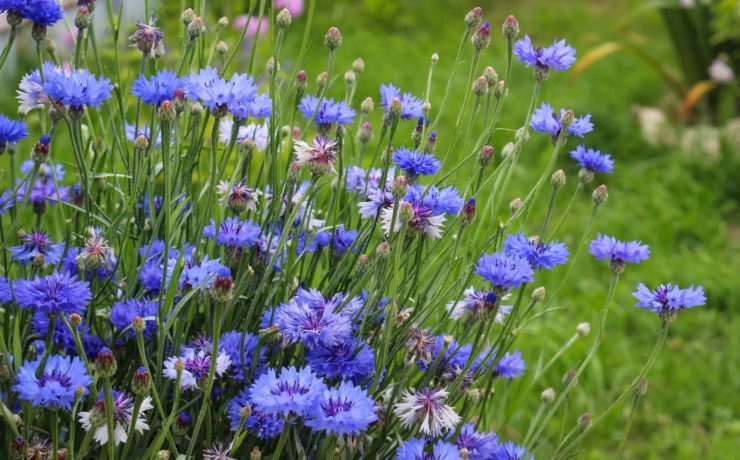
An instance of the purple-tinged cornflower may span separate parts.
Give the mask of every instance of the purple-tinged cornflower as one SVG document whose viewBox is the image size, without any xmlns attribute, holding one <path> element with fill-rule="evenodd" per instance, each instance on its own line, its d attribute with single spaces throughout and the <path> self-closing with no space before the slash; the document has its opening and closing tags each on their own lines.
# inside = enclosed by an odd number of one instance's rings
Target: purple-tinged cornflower
<svg viewBox="0 0 740 460">
<path fill-rule="evenodd" d="M 348 382 L 341 382 L 338 388 L 328 388 L 323 391 L 309 411 L 305 424 L 315 432 L 324 430 L 327 434 L 348 435 L 358 435 L 367 429 L 369 425 L 377 420 L 376 407 L 373 399 L 369 397 L 366 391 Z"/>
<path fill-rule="evenodd" d="M 540 108 L 535 110 L 531 120 L 530 125 L 535 131 L 549 134 L 555 141 L 560 134 L 562 127 L 562 118 L 566 113 L 566 109 L 561 109 L 557 116 L 551 106 L 547 103 L 543 102 Z M 575 117 L 570 125 L 566 130 L 568 134 L 581 138 L 593 130 L 593 125 L 590 121 L 591 117 L 590 113 L 580 117 Z"/>
<path fill-rule="evenodd" d="M 501 378 L 512 379 L 523 375 L 526 368 L 525 363 L 519 350 L 515 350 L 513 353 L 507 352 L 495 365 L 493 370 L 494 376 Z"/>
<path fill-rule="evenodd" d="M 78 313 L 82 314 L 85 310 L 87 303 L 92 297 L 89 285 L 86 281 L 77 281 L 75 277 L 65 273 L 56 272 L 42 277 L 36 276 L 34 280 L 18 279 L 13 286 L 17 304 L 21 307 L 43 312 L 49 315 Z"/>
<path fill-rule="evenodd" d="M 422 361 L 419 364 L 422 369 L 426 369 L 430 363 L 438 363 L 436 371 L 444 382 L 451 382 L 457 379 L 461 374 L 471 357 L 473 346 L 470 344 L 460 344 L 453 338 L 448 339 L 443 335 L 438 335 L 434 342 L 429 363 Z M 475 375 L 483 363 L 483 353 L 473 360 L 462 380 L 463 386 L 466 387 L 473 383 Z"/>
<path fill-rule="evenodd" d="M 36 230 L 21 237 L 21 245 L 9 248 L 13 259 L 25 264 L 29 263 L 40 256 L 45 264 L 55 265 L 61 261 L 64 250 L 64 243 L 54 243 L 51 239 L 48 234 L 41 230 Z"/>
<path fill-rule="evenodd" d="M 136 26 L 137 30 L 129 37 L 129 42 L 131 46 L 137 48 L 145 55 L 149 55 L 154 58 L 163 56 L 165 52 L 163 42 L 163 33 L 160 28 L 154 26 L 154 19 L 152 18 L 149 23 L 145 23 L 137 21 Z"/>
<path fill-rule="evenodd" d="M 413 389 L 404 393 L 401 401 L 394 406 L 394 412 L 400 419 L 403 426 L 409 428 L 419 423 L 419 429 L 422 434 L 436 436 L 454 429 L 461 419 L 452 407 L 447 404 L 448 391 L 441 388 L 425 388 L 419 392 Z"/>
<path fill-rule="evenodd" d="M 360 383 L 372 377 L 374 372 L 374 353 L 371 347 L 353 337 L 337 345 L 327 347 L 320 345 L 316 346 L 309 351 L 306 357 L 306 361 L 318 376 L 328 379 L 350 380 L 356 383 Z"/>
<path fill-rule="evenodd" d="M 633 295 L 638 301 L 635 305 L 641 308 L 658 313 L 663 317 L 667 319 L 678 312 L 688 308 L 704 305 L 707 299 L 702 286 L 692 287 L 682 289 L 678 285 L 668 284 L 662 284 L 652 291 L 645 284 L 640 283 Z"/>
<path fill-rule="evenodd" d="M 464 318 L 472 319 L 493 312 L 498 296 L 495 292 L 483 291 L 478 291 L 473 286 L 464 291 L 465 299 L 449 301 L 446 307 L 450 314 L 451 318 L 456 319 Z M 511 310 L 511 305 L 500 305 L 496 314 L 494 321 L 499 324 L 503 323 L 504 316 Z"/>
<path fill-rule="evenodd" d="M 368 201 L 358 202 L 359 213 L 362 218 L 376 217 L 379 213 L 391 208 L 395 200 L 391 191 L 387 188 L 379 189 L 370 190 L 364 198 Z"/>
<path fill-rule="evenodd" d="M 401 93 L 401 90 L 390 83 L 389 85 L 380 85 L 381 105 L 386 113 L 389 111 L 391 103 L 394 99 L 398 98 L 401 102 L 402 107 L 401 116 L 402 120 L 417 119 L 424 116 L 423 109 L 423 101 L 420 99 L 415 97 L 410 93 Z"/>
<path fill-rule="evenodd" d="M 26 137 L 27 137 L 28 133 L 27 127 L 25 123 L 21 121 L 16 121 L 9 118 L 3 114 L 0 114 L 0 153 L 4 152 L 8 144 L 14 144 Z"/>
<path fill-rule="evenodd" d="M 132 298 L 124 301 L 119 301 L 114 303 L 111 309 L 109 317 L 110 322 L 120 331 L 128 328 L 126 335 L 129 338 L 135 338 L 136 332 L 130 327 L 135 318 L 139 317 L 145 321 L 145 327 L 143 333 L 144 337 L 151 337 L 156 330 L 156 319 L 158 315 L 158 306 L 157 302 L 146 299 L 136 299 Z"/>
<path fill-rule="evenodd" d="M 184 367 L 181 373 L 180 387 L 184 390 L 194 389 L 198 389 L 200 384 L 204 383 L 207 379 L 210 371 L 211 361 L 213 358 L 210 352 L 200 349 L 184 348 L 182 357 L 175 356 L 168 358 L 165 362 L 164 376 L 174 381 L 177 379 L 177 371 L 175 368 L 178 361 L 182 362 Z M 220 352 L 216 358 L 214 380 L 224 375 L 231 365 L 231 361 L 228 355 L 224 352 Z"/>
<path fill-rule="evenodd" d="M 505 239 L 504 251 L 509 254 L 516 255 L 527 260 L 534 270 L 542 268 L 551 270 L 556 266 L 567 262 L 569 251 L 563 243 L 556 242 L 544 243 L 534 238 L 527 238 L 521 231 L 516 234 L 511 234 Z"/>
<path fill-rule="evenodd" d="M 302 288 L 298 288 L 295 293 L 295 299 L 308 305 L 313 309 L 322 313 L 327 310 L 340 314 L 348 316 L 354 316 L 359 310 L 363 308 L 363 300 L 357 296 L 353 297 L 345 302 L 346 296 L 342 293 L 336 293 L 330 297 L 323 295 L 319 290 L 312 288 L 307 289 Z M 337 312 L 341 305 L 341 312 Z"/>
<path fill-rule="evenodd" d="M 317 308 L 299 299 L 294 298 L 279 306 L 275 314 L 274 322 L 281 333 L 286 346 L 294 344 L 301 343 L 309 348 L 319 345 L 330 347 L 341 343 L 351 336 L 351 325 L 349 317 L 344 314 L 335 312 L 333 308 Z"/>
<path fill-rule="evenodd" d="M 179 285 L 183 290 L 188 291 L 194 289 L 208 290 L 212 288 L 218 277 L 231 278 L 231 272 L 229 268 L 222 264 L 219 258 L 211 259 L 206 255 L 199 264 L 195 264 L 195 262 L 191 260 L 186 261 L 179 280 Z"/>
<path fill-rule="evenodd" d="M 524 283 L 533 282 L 533 278 L 534 270 L 527 260 L 520 256 L 501 251 L 491 254 L 484 254 L 478 259 L 475 273 L 482 277 L 493 285 L 495 290 L 499 292 L 504 292 L 520 286 Z"/>
<path fill-rule="evenodd" d="M 610 236 L 598 234 L 596 239 L 591 242 L 589 252 L 598 260 L 608 260 L 614 263 L 618 263 L 622 265 L 626 262 L 638 264 L 643 260 L 647 260 L 650 255 L 650 251 L 648 245 L 643 245 L 641 241 L 634 241 L 626 242 L 620 241 Z"/>
<path fill-rule="evenodd" d="M 141 98 L 144 103 L 150 105 L 157 107 L 163 102 L 168 100 L 171 101 L 175 98 L 175 91 L 182 87 L 182 82 L 175 72 L 168 69 L 162 69 L 156 74 L 147 79 L 145 75 L 140 75 L 135 81 L 132 88 L 132 94 Z"/>
<path fill-rule="evenodd" d="M 6 212 L 14 206 L 13 194 L 12 194 L 11 190 L 5 190 L 0 196 L 0 216 L 4 215 Z"/>
<path fill-rule="evenodd" d="M 229 446 L 224 447 L 222 443 L 215 443 L 209 448 L 203 450 L 202 455 L 202 460 L 237 460 L 229 455 L 231 447 Z"/>
<path fill-rule="evenodd" d="M 243 425 L 253 434 L 259 438 L 265 440 L 276 438 L 282 433 L 284 425 L 282 418 L 253 410 L 251 402 L 249 398 L 249 389 L 245 388 L 238 393 L 227 405 L 227 415 L 231 423 L 231 430 L 236 432 L 245 411 L 249 414 Z"/>
<path fill-rule="evenodd" d="M 344 225 L 340 225 L 335 228 L 333 235 L 333 245 L 336 254 L 342 254 L 352 247 L 359 233 L 358 230 L 346 230 Z M 352 252 L 356 252 L 356 248 L 352 248 Z"/>
<path fill-rule="evenodd" d="M 127 442 L 129 429 L 133 420 L 133 413 L 135 406 L 133 397 L 122 391 L 112 390 L 114 437 L 113 441 L 115 445 Z M 99 420 L 105 420 L 106 413 L 104 397 L 100 396 L 90 411 L 81 411 L 78 415 L 79 421 L 85 431 L 94 430 L 94 438 L 100 445 L 104 445 L 109 441 L 106 423 L 99 424 Z M 140 435 L 149 428 L 144 412 L 153 409 L 151 396 L 147 396 L 140 403 L 134 428 Z"/>
<path fill-rule="evenodd" d="M 204 228 L 203 235 L 212 239 L 216 239 L 218 244 L 228 247 L 254 247 L 258 242 L 261 231 L 260 226 L 248 220 L 242 221 L 235 217 L 228 217 L 218 226 L 218 234 L 216 235 L 215 221 L 211 218 L 211 223 Z"/>
<path fill-rule="evenodd" d="M 64 17 L 64 11 L 59 3 L 55 0 L 26 0 L 21 10 L 22 16 L 34 23 L 34 26 L 48 27 L 53 25 Z"/>
<path fill-rule="evenodd" d="M 261 151 L 266 148 L 269 135 L 269 127 L 266 120 L 264 123 L 260 124 L 251 123 L 239 126 L 235 142 L 238 145 L 253 145 L 257 150 Z M 234 121 L 230 118 L 223 118 L 219 125 L 219 137 L 220 141 L 226 144 L 230 142 L 234 125 Z"/>
<path fill-rule="evenodd" d="M 396 451 L 395 460 L 464 460 L 456 445 L 440 440 L 433 444 L 424 437 L 410 439 L 403 442 Z"/>
<path fill-rule="evenodd" d="M 471 422 L 464 424 L 457 437 L 455 438 L 454 443 L 461 451 L 464 449 L 466 453 L 466 458 L 470 460 L 489 460 L 492 456 L 498 446 L 498 437 L 494 432 L 480 433 L 476 432 L 475 425 Z"/>
<path fill-rule="evenodd" d="M 42 87 L 50 99 L 61 105 L 77 110 L 87 107 L 99 107 L 104 101 L 110 97 L 113 86 L 108 78 L 98 77 L 84 69 L 70 70 L 56 68 L 48 72 L 45 66 L 44 71 L 45 82 Z"/>
<path fill-rule="evenodd" d="M 227 104 L 232 101 L 235 96 L 232 92 L 232 86 L 224 79 L 219 74 L 218 70 L 212 67 L 207 67 L 196 73 L 191 74 L 183 79 L 183 83 L 186 94 L 191 100 L 196 101 L 200 100 L 204 106 L 208 108 L 213 112 L 220 115 L 224 115 L 227 108 Z"/>
<path fill-rule="evenodd" d="M 440 189 L 432 185 L 428 189 L 418 184 L 414 184 L 409 187 L 407 194 L 402 201 L 409 204 L 413 212 L 408 224 L 412 232 L 418 232 L 423 233 L 433 239 L 441 237 L 441 229 L 446 219 L 445 214 L 457 215 L 464 201 L 454 187 L 447 187 Z M 386 234 L 399 231 L 402 225 L 401 211 L 396 213 L 396 221 L 392 226 L 393 212 L 392 207 L 382 208 L 381 214 L 382 228 Z"/>
<path fill-rule="evenodd" d="M 257 94 L 257 87 L 254 83 L 253 77 L 238 73 L 233 75 L 229 82 L 232 87 L 232 91 L 235 96 L 231 99 L 227 105 L 229 112 L 238 120 L 245 120 L 249 117 L 258 118 L 265 118 L 270 116 L 272 112 L 272 101 L 267 94 Z"/>
<path fill-rule="evenodd" d="M 337 142 L 321 136 L 318 136 L 309 144 L 299 139 L 294 139 L 294 152 L 296 156 L 296 161 L 298 165 L 307 167 L 314 174 L 319 175 L 326 174 L 330 175 L 336 173 L 335 164 L 337 161 Z"/>
<path fill-rule="evenodd" d="M 19 113 L 24 115 L 33 110 L 44 106 L 50 102 L 44 89 L 39 70 L 37 69 L 23 76 L 17 90 L 17 94 L 16 98 L 19 104 Z M 46 62 L 43 66 L 45 75 L 47 72 L 52 72 L 56 69 L 54 65 Z"/>
<path fill-rule="evenodd" d="M 296 368 L 292 366 L 280 369 L 279 375 L 276 370 L 271 368 L 257 379 L 249 389 L 248 395 L 255 409 L 268 415 L 287 417 L 291 414 L 301 416 L 307 414 L 317 402 L 326 388 L 324 381 L 316 376 L 310 367 Z"/>
<path fill-rule="evenodd" d="M 493 460 L 536 460 L 528 452 L 525 447 L 514 444 L 512 441 L 507 441 L 506 443 L 500 444 L 497 447 L 491 458 Z"/>
<path fill-rule="evenodd" d="M 13 299 L 13 294 L 12 285 L 5 276 L 0 276 L 0 305 L 11 302 Z"/>
<path fill-rule="evenodd" d="M 320 105 L 318 97 L 311 95 L 306 95 L 301 100 L 298 108 L 307 120 L 314 120 L 317 125 L 324 128 L 333 124 L 347 124 L 352 123 L 356 112 L 347 104 L 343 101 L 336 102 L 331 98 L 322 98 Z"/>
<path fill-rule="evenodd" d="M 513 51 L 517 57 L 519 62 L 523 62 L 528 67 L 534 67 L 546 70 L 563 71 L 568 69 L 576 62 L 576 49 L 566 43 L 564 39 L 559 41 L 555 40 L 552 45 L 545 47 L 537 47 L 533 45 L 529 36 L 525 34 L 524 38 L 519 40 L 514 44 Z"/>
<path fill-rule="evenodd" d="M 442 163 L 431 154 L 403 148 L 397 148 L 394 153 L 393 159 L 399 168 L 404 171 L 407 177 L 412 180 L 422 175 L 432 175 L 438 173 Z"/>
<path fill-rule="evenodd" d="M 113 250 L 104 236 L 101 228 L 91 227 L 87 227 L 87 236 L 85 240 L 83 248 L 79 252 L 77 260 L 80 267 L 90 270 L 95 270 L 101 267 L 108 267 L 115 266 L 116 260 Z"/>
<path fill-rule="evenodd" d="M 233 330 L 222 335 L 219 342 L 219 350 L 227 354 L 231 361 L 231 367 L 230 374 L 235 377 L 238 381 L 245 381 L 250 371 L 263 365 L 265 361 L 265 348 L 261 347 L 258 353 L 256 362 L 253 362 L 254 353 L 259 345 L 259 337 L 249 333 Z"/>
<path fill-rule="evenodd" d="M 346 189 L 351 192 L 357 193 L 361 198 L 367 198 L 371 192 L 375 192 L 379 190 L 383 172 L 382 168 L 372 168 L 368 171 L 358 166 L 349 166 L 346 171 Z M 389 167 L 387 172 L 385 188 L 390 191 L 393 185 L 395 172 L 395 167 Z"/>
<path fill-rule="evenodd" d="M 69 247 L 61 263 L 61 270 L 70 274 L 84 279 L 89 281 L 96 277 L 99 279 L 111 279 L 114 277 L 117 260 L 114 258 L 110 259 L 107 265 L 97 267 L 95 270 L 89 269 L 81 269 L 78 261 L 78 257 L 83 248 L 76 247 Z"/>
<path fill-rule="evenodd" d="M 13 390 L 19 394 L 20 399 L 30 402 L 32 406 L 36 407 L 40 406 L 52 409 L 60 409 L 70 410 L 75 399 L 78 388 L 82 389 L 83 395 L 88 393 L 87 387 L 93 382 L 87 372 L 85 364 L 77 357 L 65 357 L 57 355 L 49 355 L 44 367 L 39 373 L 38 369 L 43 358 L 39 356 L 36 360 L 24 363 L 18 372 Z"/>
<path fill-rule="evenodd" d="M 613 172 L 614 162 L 610 155 L 591 148 L 586 149 L 584 145 L 578 145 L 569 155 L 578 162 L 580 167 L 589 171 L 592 173 L 601 173 L 608 174 Z"/>
</svg>

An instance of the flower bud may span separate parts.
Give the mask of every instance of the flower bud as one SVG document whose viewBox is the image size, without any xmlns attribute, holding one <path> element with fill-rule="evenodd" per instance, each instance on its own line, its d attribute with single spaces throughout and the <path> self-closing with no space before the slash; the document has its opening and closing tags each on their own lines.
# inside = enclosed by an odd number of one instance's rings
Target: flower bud
<svg viewBox="0 0 740 460">
<path fill-rule="evenodd" d="M 427 143 L 425 147 L 425 153 L 433 153 L 436 147 L 437 141 L 437 135 L 435 131 L 432 131 L 429 135 L 427 139 Z"/>
<path fill-rule="evenodd" d="M 195 102 L 190 108 L 190 114 L 195 117 L 201 116 L 203 112 L 203 107 L 199 102 Z"/>
<path fill-rule="evenodd" d="M 134 151 L 139 154 L 146 153 L 149 145 L 149 141 L 147 137 L 143 134 L 139 134 L 134 141 Z"/>
<path fill-rule="evenodd" d="M 292 22 L 292 16 L 290 12 L 287 8 L 283 8 L 278 14 L 276 18 L 276 22 L 279 28 L 283 29 L 289 27 Z"/>
<path fill-rule="evenodd" d="M 541 400 L 543 404 L 550 404 L 555 400 L 556 394 L 555 390 L 554 389 L 550 387 L 542 391 L 541 396 Z"/>
<path fill-rule="evenodd" d="M 495 151 L 493 147 L 489 145 L 485 145 L 481 150 L 479 157 L 479 164 L 482 168 L 486 168 L 488 166 L 494 161 Z"/>
<path fill-rule="evenodd" d="M 586 322 L 582 322 L 577 325 L 576 329 L 578 337 L 583 337 L 587 336 L 590 332 L 590 323 Z"/>
<path fill-rule="evenodd" d="M 351 87 L 355 82 L 356 78 L 356 75 L 354 71 L 350 69 L 345 72 L 344 77 L 346 85 Z"/>
<path fill-rule="evenodd" d="M 533 291 L 532 296 L 532 301 L 536 303 L 541 301 L 545 299 L 546 291 L 545 287 L 540 286 Z"/>
<path fill-rule="evenodd" d="M 34 161 L 38 164 L 43 163 L 48 159 L 50 152 L 50 145 L 51 139 L 49 135 L 43 134 L 39 139 L 34 147 L 33 152 L 33 157 Z"/>
<path fill-rule="evenodd" d="M 196 16 L 187 26 L 186 29 L 187 33 L 191 40 L 193 40 L 206 33 L 206 27 L 204 22 L 201 17 Z"/>
<path fill-rule="evenodd" d="M 86 29 L 90 24 L 90 13 L 89 9 L 85 6 L 79 6 L 74 22 L 76 27 L 80 30 Z"/>
<path fill-rule="evenodd" d="M 499 80 L 498 74 L 493 67 L 487 66 L 483 72 L 483 77 L 485 77 L 487 83 L 489 88 L 490 89 L 494 87 L 498 84 Z"/>
<path fill-rule="evenodd" d="M 267 72 L 271 75 L 279 71 L 280 69 L 279 63 L 277 63 L 274 57 L 270 57 L 267 62 L 266 64 L 266 68 Z"/>
<path fill-rule="evenodd" d="M 143 332 L 146 326 L 145 320 L 141 317 L 139 316 L 135 316 L 132 321 L 132 328 L 135 332 L 140 333 L 138 332 Z"/>
<path fill-rule="evenodd" d="M 386 241 L 380 242 L 376 249 L 376 252 L 381 259 L 385 259 L 390 255 L 391 249 L 390 244 Z"/>
<path fill-rule="evenodd" d="M 494 94 L 497 99 L 501 99 L 504 96 L 505 92 L 505 81 L 503 80 L 499 80 L 495 86 L 494 90 Z"/>
<path fill-rule="evenodd" d="M 471 41 L 475 49 L 479 51 L 489 46 L 491 41 L 490 36 L 490 23 L 486 21 L 481 25 L 478 28 L 473 36 L 472 35 Z"/>
<path fill-rule="evenodd" d="M 478 27 L 482 22 L 482 17 L 483 13 L 481 7 L 475 7 L 467 13 L 464 20 L 467 27 L 471 29 Z"/>
<path fill-rule="evenodd" d="M 475 220 L 476 210 L 476 204 L 475 200 L 472 196 L 462 207 L 459 214 L 460 220 L 461 225 L 467 225 L 471 224 Z"/>
<path fill-rule="evenodd" d="M 579 180 L 583 185 L 588 184 L 592 182 L 594 178 L 594 172 L 586 168 L 581 168 L 579 171 Z"/>
<path fill-rule="evenodd" d="M 615 275 L 620 275 L 624 273 L 625 267 L 625 261 L 620 259 L 612 259 L 609 266 L 612 273 L 617 274 Z"/>
<path fill-rule="evenodd" d="M 602 184 L 597 187 L 594 191 L 592 195 L 594 202 L 598 205 L 602 204 L 607 201 L 608 197 L 608 191 L 606 186 Z"/>
<path fill-rule="evenodd" d="M 217 26 L 219 29 L 223 29 L 227 27 L 229 23 L 229 19 L 226 17 L 222 17 L 218 19 Z"/>
<path fill-rule="evenodd" d="M 372 125 L 368 122 L 364 122 L 361 126 L 359 132 L 358 138 L 362 144 L 367 144 L 372 140 L 373 134 L 373 130 Z"/>
<path fill-rule="evenodd" d="M 317 92 L 321 93 L 326 86 L 328 81 L 328 74 L 326 71 L 322 71 L 317 77 L 316 83 L 317 87 Z"/>
<path fill-rule="evenodd" d="M 488 91 L 488 81 L 485 76 L 479 76 L 473 83 L 472 87 L 472 91 L 475 96 L 480 97 Z"/>
<path fill-rule="evenodd" d="M 439 60 L 439 56 L 436 52 L 432 54 L 431 59 L 431 64 L 434 66 L 436 66 Z"/>
<path fill-rule="evenodd" d="M 410 222 L 414 215 L 414 210 L 412 204 L 405 201 L 400 203 L 399 210 L 399 215 L 402 222 L 406 223 Z"/>
<path fill-rule="evenodd" d="M 228 51 L 228 45 L 222 40 L 217 43 L 216 50 L 218 54 L 222 56 L 226 54 Z"/>
<path fill-rule="evenodd" d="M 544 81 L 548 79 L 549 77 L 550 69 L 548 66 L 536 65 L 534 69 L 534 74 L 535 80 L 540 81 Z"/>
<path fill-rule="evenodd" d="M 568 128 L 574 123 L 575 117 L 573 110 L 569 109 L 562 115 L 560 122 L 561 128 L 561 133 L 566 133 Z"/>
<path fill-rule="evenodd" d="M 297 162 L 292 162 L 289 169 L 288 174 L 288 180 L 292 182 L 296 182 L 300 180 L 301 174 L 301 165 Z"/>
<path fill-rule="evenodd" d="M 408 182 L 405 176 L 400 175 L 395 178 L 392 189 L 392 194 L 395 199 L 399 200 L 406 196 L 408 189 Z"/>
<path fill-rule="evenodd" d="M 33 23 L 32 28 L 31 34 L 33 39 L 37 42 L 42 42 L 46 40 L 47 34 L 47 26 L 39 23 Z"/>
<path fill-rule="evenodd" d="M 592 425 L 592 419 L 589 413 L 585 412 L 579 417 L 577 422 L 577 426 L 580 432 L 582 433 L 590 429 Z"/>
<path fill-rule="evenodd" d="M 566 183 L 566 176 L 563 170 L 559 169 L 551 175 L 551 184 L 554 190 L 557 190 L 563 187 Z"/>
<path fill-rule="evenodd" d="M 352 70 L 358 75 L 364 72 L 365 66 L 365 62 L 360 56 L 353 61 L 352 68 Z"/>
<path fill-rule="evenodd" d="M 17 436 L 11 441 L 10 450 L 11 460 L 26 460 L 28 457 L 28 444 L 26 440 L 21 436 Z"/>
<path fill-rule="evenodd" d="M 567 371 L 563 377 L 562 381 L 564 386 L 573 385 L 577 383 L 576 379 L 577 375 L 577 371 L 575 369 L 571 369 Z"/>
<path fill-rule="evenodd" d="M 424 101 L 422 105 L 422 109 L 425 115 L 425 118 L 428 118 L 428 115 L 431 110 L 431 102 L 427 100 L 428 101 Z"/>
<path fill-rule="evenodd" d="M 361 104 L 360 108 L 362 113 L 366 115 L 370 113 L 374 110 L 374 102 L 372 98 L 370 97 L 366 97 Z"/>
<path fill-rule="evenodd" d="M 502 33 L 507 39 L 511 40 L 518 36 L 520 31 L 519 23 L 515 16 L 509 15 L 505 20 L 502 26 Z"/>
<path fill-rule="evenodd" d="M 233 296 L 233 289 L 234 283 L 229 269 L 225 269 L 215 277 L 213 285 L 210 292 L 212 298 L 216 301 L 227 305 L 231 300 Z"/>
<path fill-rule="evenodd" d="M 460 457 L 466 460 L 468 459 L 470 455 L 470 451 L 466 448 L 464 447 L 459 450 Z"/>
<path fill-rule="evenodd" d="M 634 389 L 634 394 L 639 397 L 645 395 L 648 389 L 648 382 L 646 378 L 641 378 L 638 382 Z"/>
<path fill-rule="evenodd" d="M 509 205 L 509 209 L 511 214 L 515 214 L 522 206 L 523 202 L 521 198 L 517 197 L 512 200 Z"/>
<path fill-rule="evenodd" d="M 397 120 L 401 117 L 403 107 L 400 98 L 396 97 L 391 101 L 388 112 L 390 122 L 391 121 Z"/>
<path fill-rule="evenodd" d="M 139 395 L 146 395 L 150 391 L 151 383 L 151 377 L 149 373 L 145 367 L 139 367 L 135 372 L 132 381 L 131 387 L 134 394 Z"/>
<path fill-rule="evenodd" d="M 6 16 L 6 21 L 11 27 L 15 27 L 21 24 L 24 18 L 22 14 L 18 11 L 14 10 L 8 10 Z"/>
<path fill-rule="evenodd" d="M 187 8 L 189 9 L 184 10 L 181 15 L 181 18 L 180 18 L 184 25 L 186 25 L 186 26 L 191 23 L 196 16 L 192 8 Z"/>
<path fill-rule="evenodd" d="M 110 349 L 106 347 L 104 347 L 98 352 L 95 363 L 95 367 L 98 372 L 101 376 L 105 378 L 109 378 L 116 374 L 117 365 L 115 357 Z"/>
<path fill-rule="evenodd" d="M 181 412 L 176 418 L 173 428 L 173 432 L 177 435 L 183 435 L 187 433 L 190 427 L 191 422 L 191 418 L 188 412 Z"/>
<path fill-rule="evenodd" d="M 172 123 L 176 117 L 176 111 L 171 101 L 165 100 L 167 101 L 162 102 L 158 109 L 158 115 L 161 121 L 168 123 Z"/>
<path fill-rule="evenodd" d="M 503 148 L 501 153 L 503 158 L 508 158 L 513 152 L 515 148 L 515 147 L 514 143 L 510 142 L 506 144 L 505 144 Z"/>
<path fill-rule="evenodd" d="M 155 460 L 169 460 L 171 456 L 171 454 L 169 450 L 159 450 L 155 456 Z"/>
<path fill-rule="evenodd" d="M 324 45 L 332 51 L 336 49 L 341 46 L 342 42 L 342 36 L 340 30 L 336 27 L 330 27 L 326 33 L 324 39 Z"/>
<path fill-rule="evenodd" d="M 75 328 L 79 327 L 79 326 L 82 322 L 82 318 L 80 314 L 76 313 L 72 313 L 69 317 L 69 321 L 71 325 Z"/>
<path fill-rule="evenodd" d="M 254 447 L 250 453 L 250 460 L 261 460 L 262 456 L 261 450 L 257 447 Z"/>
</svg>

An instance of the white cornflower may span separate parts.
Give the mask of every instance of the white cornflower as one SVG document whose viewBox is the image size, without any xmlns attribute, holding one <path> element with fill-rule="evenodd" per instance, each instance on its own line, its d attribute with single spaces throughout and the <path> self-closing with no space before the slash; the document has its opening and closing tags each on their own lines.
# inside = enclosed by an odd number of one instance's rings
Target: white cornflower
<svg viewBox="0 0 740 460">
<path fill-rule="evenodd" d="M 113 390 L 113 402 L 114 444 L 118 445 L 127 441 L 127 436 L 132 422 L 134 406 L 134 402 L 133 398 L 125 393 Z M 94 430 L 94 439 L 101 445 L 105 444 L 109 441 L 106 422 L 105 403 L 103 399 L 99 399 L 94 405 L 91 411 L 84 411 L 79 413 L 78 418 L 83 428 L 86 431 Z M 134 429 L 141 434 L 149 428 L 144 412 L 153 408 L 151 401 L 151 397 L 146 397 L 140 405 Z"/>
<path fill-rule="evenodd" d="M 394 406 L 394 412 L 401 420 L 403 426 L 407 428 L 417 423 L 421 422 L 419 429 L 422 434 L 436 436 L 454 429 L 461 419 L 452 407 L 446 404 L 448 394 L 446 390 L 437 388 L 433 389 L 426 388 L 421 391 L 414 390 L 405 392 L 401 401 Z"/>
<path fill-rule="evenodd" d="M 211 362 L 211 353 L 201 349 L 197 349 L 186 348 L 183 357 L 172 356 L 166 360 L 163 375 L 169 379 L 176 380 L 177 376 L 176 366 L 179 360 L 182 364 L 182 373 L 180 382 L 180 386 L 183 390 L 199 388 L 199 383 L 205 382 L 208 378 Z M 214 379 L 223 375 L 229 368 L 231 364 L 231 360 L 226 353 L 220 352 L 216 359 Z"/>
</svg>

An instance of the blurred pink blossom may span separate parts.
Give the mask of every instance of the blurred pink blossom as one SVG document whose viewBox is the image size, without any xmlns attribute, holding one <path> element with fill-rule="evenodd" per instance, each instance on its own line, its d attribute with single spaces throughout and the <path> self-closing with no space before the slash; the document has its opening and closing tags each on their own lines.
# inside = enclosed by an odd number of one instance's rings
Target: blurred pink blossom
<svg viewBox="0 0 740 460">
<path fill-rule="evenodd" d="M 286 7 L 293 17 L 296 17 L 301 15 L 304 9 L 304 0 L 275 0 L 274 6 L 277 11 Z"/>
<path fill-rule="evenodd" d="M 263 17 L 260 22 L 257 17 L 252 16 L 250 20 L 248 15 L 240 15 L 234 19 L 233 23 L 233 27 L 238 30 L 242 30 L 245 26 L 249 22 L 246 34 L 249 37 L 254 37 L 257 33 L 259 25 L 259 31 L 261 37 L 267 32 L 269 22 L 268 19 Z"/>
</svg>

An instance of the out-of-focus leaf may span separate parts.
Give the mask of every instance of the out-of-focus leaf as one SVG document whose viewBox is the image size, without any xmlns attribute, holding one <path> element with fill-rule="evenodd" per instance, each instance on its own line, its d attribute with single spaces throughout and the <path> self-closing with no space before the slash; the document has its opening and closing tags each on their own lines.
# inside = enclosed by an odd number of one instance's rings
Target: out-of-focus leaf
<svg viewBox="0 0 740 460">
<path fill-rule="evenodd" d="M 715 88 L 718 85 L 712 81 L 704 80 L 693 85 L 686 94 L 682 101 L 680 106 L 676 112 L 675 116 L 680 119 L 687 115 L 696 103 L 706 94 Z"/>
</svg>

